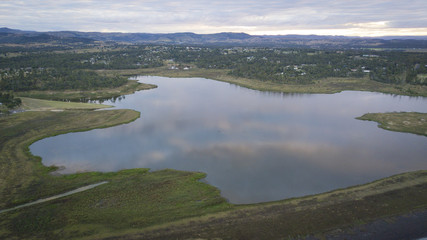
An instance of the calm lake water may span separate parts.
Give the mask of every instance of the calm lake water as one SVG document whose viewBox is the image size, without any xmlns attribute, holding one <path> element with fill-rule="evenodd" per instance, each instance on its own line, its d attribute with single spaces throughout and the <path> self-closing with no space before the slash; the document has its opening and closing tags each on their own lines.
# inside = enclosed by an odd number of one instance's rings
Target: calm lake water
<svg viewBox="0 0 427 240">
<path fill-rule="evenodd" d="M 200 78 L 137 77 L 141 82 L 157 84 L 159 88 L 139 92 L 114 103 L 106 102 L 120 108 L 134 109 L 141 112 L 141 118 L 132 123 L 111 128 L 79 133 L 71 133 L 41 140 L 30 146 L 32 154 L 41 156 L 45 165 L 65 166 L 64 173 L 83 171 L 114 171 L 131 168 L 149 168 L 156 170 L 167 168 L 204 172 L 208 174 L 206 181 L 220 189 L 223 196 L 233 203 L 251 203 L 276 200 L 323 192 L 367 182 L 399 173 L 427 168 L 427 137 L 410 134 L 393 132 L 377 128 L 377 123 L 358 120 L 354 118 L 369 112 L 410 111 L 427 112 L 427 98 L 398 96 L 377 93 L 348 91 L 336 94 L 284 94 L 254 91 L 226 83 Z"/>
</svg>

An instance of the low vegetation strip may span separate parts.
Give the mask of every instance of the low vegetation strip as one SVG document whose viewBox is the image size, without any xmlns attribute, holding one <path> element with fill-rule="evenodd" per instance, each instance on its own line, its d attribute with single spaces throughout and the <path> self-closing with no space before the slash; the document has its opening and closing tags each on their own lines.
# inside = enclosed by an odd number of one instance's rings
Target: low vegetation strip
<svg viewBox="0 0 427 240">
<path fill-rule="evenodd" d="M 366 120 L 378 122 L 378 127 L 388 130 L 392 131 L 403 132 L 411 133 L 419 135 L 427 136 L 427 113 L 407 112 L 394 112 L 390 113 L 369 113 L 357 118 L 357 119 L 362 120 Z"/>
<path fill-rule="evenodd" d="M 93 176 L 110 182 L 94 189 L 47 202 L 5 213 L 0 216 L 0 239 L 70 239 L 95 238 L 94 235 L 101 234 L 111 235 L 120 233 L 124 231 L 143 229 L 165 223 L 227 210 L 232 207 L 219 194 L 217 189 L 199 181 L 206 175 L 201 173 L 166 170 L 150 172 L 146 169 L 133 169 L 110 173 L 89 173 Z M 67 176 L 71 181 L 84 180 L 84 175 Z"/>
<path fill-rule="evenodd" d="M 128 80 L 127 83 L 119 87 L 114 88 L 110 88 L 99 90 L 57 90 L 43 91 L 33 90 L 29 91 L 15 92 L 16 97 L 23 97 L 39 99 L 54 100 L 63 100 L 76 101 L 78 102 L 86 100 L 102 100 L 114 98 L 117 98 L 123 95 L 131 94 L 137 91 L 150 89 L 158 87 L 151 84 L 147 84 L 139 83 L 133 80 Z"/>
<path fill-rule="evenodd" d="M 20 205 L 8 209 L 0 210 L 0 214 L 3 213 L 11 211 L 25 207 L 29 207 L 33 205 L 42 203 L 71 195 L 77 193 L 89 190 L 93 188 L 103 184 L 108 183 L 107 181 L 102 181 L 104 182 L 97 183 L 82 187 L 79 188 L 68 192 L 53 196 L 46 198 L 40 199 L 36 201 Z"/>
<path fill-rule="evenodd" d="M 232 210 L 155 226 L 144 229 L 129 229 L 116 235 L 106 234 L 96 235 L 96 239 L 225 239 L 304 239 L 310 237 L 310 239 L 321 239 L 330 238 L 345 233 L 351 233 L 354 226 L 365 225 L 377 219 L 385 219 L 387 223 L 392 224 L 394 217 L 410 213 L 425 212 L 427 208 L 427 171 L 418 171 L 416 172 L 406 173 L 379 180 L 369 184 L 332 191 L 327 193 L 269 203 L 237 206 Z M 411 234 L 409 230 L 395 226 L 399 233 L 405 236 Z M 363 235 L 353 235 L 354 239 L 363 239 Z M 383 227 L 389 228 L 387 224 Z"/>
<path fill-rule="evenodd" d="M 111 107 L 113 106 L 99 104 L 89 103 L 66 102 L 54 101 L 46 100 L 21 97 L 22 103 L 21 107 L 25 110 L 36 111 L 56 110 L 77 109 L 84 109 L 89 110 L 107 108 Z"/>
<path fill-rule="evenodd" d="M 68 180 L 64 177 L 54 177 L 49 174 L 55 167 L 44 167 L 41 163 L 41 159 L 30 154 L 28 146 L 39 139 L 69 132 L 89 130 L 95 128 L 110 127 L 120 124 L 127 123 L 139 118 L 140 113 L 132 110 L 92 111 L 85 111 L 72 110 L 61 112 L 40 111 L 24 112 L 1 117 L 0 118 L 0 209 L 14 206 L 74 189 L 81 186 L 99 182 L 99 179 L 91 179 L 89 175 L 85 177 L 87 179 L 78 181 Z"/>
</svg>

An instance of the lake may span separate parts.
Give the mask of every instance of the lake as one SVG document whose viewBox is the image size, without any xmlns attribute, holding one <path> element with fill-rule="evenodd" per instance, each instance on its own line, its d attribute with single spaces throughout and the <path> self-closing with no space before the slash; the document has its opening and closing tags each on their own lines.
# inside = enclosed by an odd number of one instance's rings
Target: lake
<svg viewBox="0 0 427 240">
<path fill-rule="evenodd" d="M 154 170 L 169 168 L 180 170 L 199 171 L 207 173 L 206 182 L 220 189 L 223 196 L 233 203 L 252 203 L 277 200 L 323 192 L 369 182 L 381 178 L 408 171 L 427 169 L 427 137 L 412 134 L 387 131 L 377 127 L 377 123 L 354 119 L 369 112 L 414 111 L 427 113 L 427 98 L 399 96 L 379 93 L 350 91 L 334 94 L 287 94 L 255 91 L 227 83 L 200 78 L 137 77 L 141 82 L 157 84 L 158 88 L 135 93 L 115 102 L 103 102 L 121 108 L 134 109 L 141 112 L 141 118 L 131 123 L 110 128 L 78 133 L 70 133 L 41 140 L 30 146 L 31 153 L 43 157 L 43 164 L 64 166 L 63 173 L 86 171 L 114 171 L 131 168 L 150 168 Z"/>
</svg>

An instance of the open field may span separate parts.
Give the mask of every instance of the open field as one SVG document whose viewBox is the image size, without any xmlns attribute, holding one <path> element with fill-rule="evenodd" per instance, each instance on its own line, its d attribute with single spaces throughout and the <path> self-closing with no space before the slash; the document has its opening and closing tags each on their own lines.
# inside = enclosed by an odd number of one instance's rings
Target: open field
<svg viewBox="0 0 427 240">
<path fill-rule="evenodd" d="M 382 128 L 386 130 L 411 133 L 421 135 L 427 136 L 427 113 L 407 112 L 394 112 L 390 113 L 368 113 L 356 119 L 362 120 L 366 120 L 378 122 L 378 127 Z"/>
<path fill-rule="evenodd" d="M 118 74 L 130 76 L 139 75 L 147 75 L 171 77 L 196 77 L 207 78 L 230 83 L 252 89 L 263 91 L 269 91 L 289 93 L 335 93 L 348 90 L 378 92 L 401 95 L 416 96 L 427 96 L 427 86 L 415 85 L 405 84 L 407 85 L 386 84 L 370 80 L 367 78 L 330 78 L 317 80 L 312 84 L 283 84 L 267 81 L 262 81 L 254 79 L 238 78 L 228 75 L 227 70 L 209 69 L 202 69 L 194 67 L 189 70 L 172 70 L 165 67 L 161 67 L 155 68 L 129 70 L 104 70 L 103 73 Z"/>
<path fill-rule="evenodd" d="M 15 92 L 16 97 L 24 97 L 41 99 L 54 100 L 68 100 L 72 101 L 91 100 L 97 100 L 108 99 L 118 97 L 124 95 L 131 94 L 137 91 L 151 89 L 157 86 L 150 84 L 143 84 L 133 80 L 129 80 L 128 83 L 118 88 L 104 89 L 89 91 L 78 90 L 44 91 L 37 91 Z"/>
</svg>

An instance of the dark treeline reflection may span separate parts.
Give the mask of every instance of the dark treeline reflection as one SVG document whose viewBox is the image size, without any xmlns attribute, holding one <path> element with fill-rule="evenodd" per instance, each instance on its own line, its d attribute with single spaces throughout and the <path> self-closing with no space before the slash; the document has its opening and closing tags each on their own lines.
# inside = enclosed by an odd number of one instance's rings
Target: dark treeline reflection
<svg viewBox="0 0 427 240">
<path fill-rule="evenodd" d="M 115 171 L 127 168 L 150 168 L 154 170 L 168 168 L 207 172 L 207 182 L 221 189 L 222 195 L 234 203 L 250 203 L 275 200 L 317 193 L 363 183 L 402 172 L 427 168 L 425 159 L 427 138 L 410 134 L 392 132 L 377 128 L 377 123 L 358 120 L 354 118 L 370 112 L 410 111 L 427 112 L 426 98 L 395 97 L 387 94 L 348 91 L 337 94 L 298 94 L 294 95 L 260 92 L 206 79 L 181 79 L 154 77 L 140 77 L 141 82 L 158 84 L 158 89 L 139 92 L 117 101 L 108 101 L 103 103 L 114 105 L 118 108 L 130 108 L 141 112 L 141 118 L 132 123 L 111 128 L 94 130 L 81 133 L 72 133 L 42 140 L 30 146 L 33 154 L 43 156 L 43 164 L 65 166 L 64 173 L 83 171 Z"/>
</svg>

